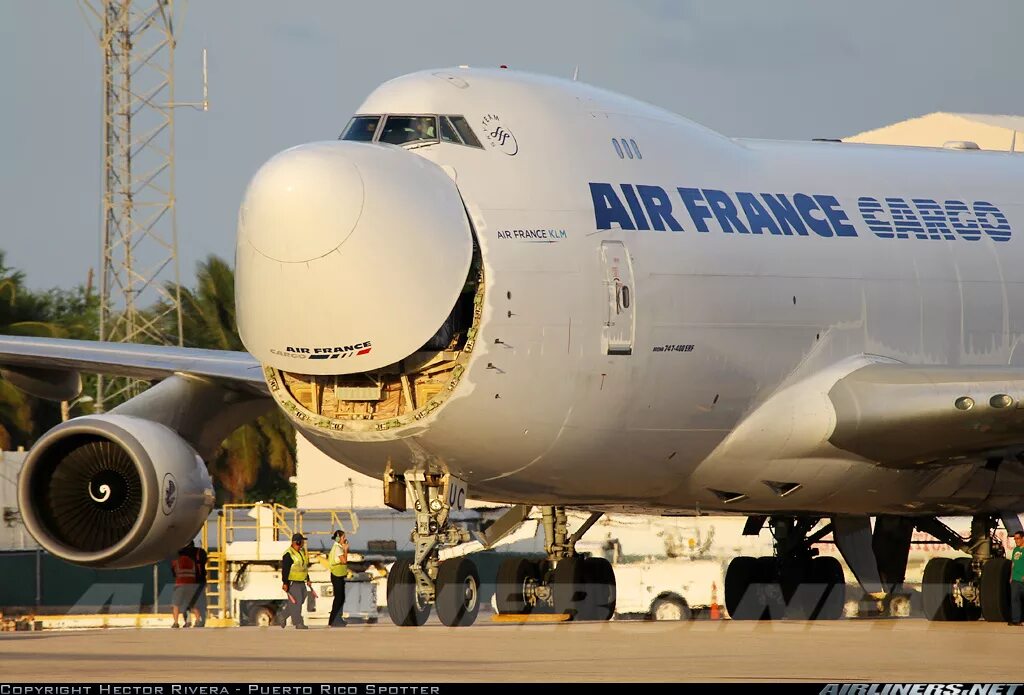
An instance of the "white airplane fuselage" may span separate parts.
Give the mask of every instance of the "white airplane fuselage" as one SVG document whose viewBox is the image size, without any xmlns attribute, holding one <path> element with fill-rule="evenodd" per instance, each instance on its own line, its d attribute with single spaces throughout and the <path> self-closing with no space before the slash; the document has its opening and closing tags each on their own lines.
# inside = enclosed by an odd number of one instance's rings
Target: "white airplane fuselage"
<svg viewBox="0 0 1024 695">
<path fill-rule="evenodd" d="M 423 72 L 393 80 L 371 94 L 357 114 L 459 114 L 470 124 L 483 147 L 440 141 L 411 148 L 343 141 L 315 143 L 284 152 L 264 167 L 285 181 L 293 168 L 313 168 L 308 180 L 340 188 L 295 202 L 292 184 L 251 186 L 239 217 L 237 316 L 245 345 L 264 365 L 272 393 L 307 438 L 332 457 L 371 476 L 421 465 L 445 470 L 465 480 L 475 499 L 625 510 L 846 513 L 943 513 L 1011 506 L 1024 498 L 1023 479 L 1005 480 L 979 460 L 919 469 L 887 467 L 828 443 L 833 414 L 819 393 L 844 375 L 875 360 L 916 365 L 1024 366 L 1024 321 L 1024 158 L 1009 154 L 812 142 L 770 142 L 728 139 L 671 113 L 581 84 L 499 70 Z M 402 380 L 400 364 L 440 327 L 476 267 L 482 278 L 470 340 L 447 364 L 448 381 L 429 389 L 429 366 Z M 761 409 L 789 386 L 796 389 L 790 409 Z M 379 402 L 359 391 L 360 376 L 383 389 Z M 379 415 L 393 393 L 395 417 Z"/>
</svg>

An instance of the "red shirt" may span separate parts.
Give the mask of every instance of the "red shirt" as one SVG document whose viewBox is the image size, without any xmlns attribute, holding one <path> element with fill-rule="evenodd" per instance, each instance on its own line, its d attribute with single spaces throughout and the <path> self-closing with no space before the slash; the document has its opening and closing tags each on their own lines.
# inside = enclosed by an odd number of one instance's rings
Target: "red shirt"
<svg viewBox="0 0 1024 695">
<path fill-rule="evenodd" d="M 197 583 L 197 564 L 195 558 L 182 554 L 177 557 L 172 563 L 172 568 L 175 578 L 175 585 L 188 585 Z"/>
</svg>

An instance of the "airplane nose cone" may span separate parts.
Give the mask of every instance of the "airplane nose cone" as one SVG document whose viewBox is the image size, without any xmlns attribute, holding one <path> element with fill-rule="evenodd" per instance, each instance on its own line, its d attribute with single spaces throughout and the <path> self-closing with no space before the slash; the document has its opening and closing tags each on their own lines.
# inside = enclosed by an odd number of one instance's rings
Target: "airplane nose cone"
<svg viewBox="0 0 1024 695">
<path fill-rule="evenodd" d="M 473 254 L 472 233 L 458 187 L 438 165 L 402 148 L 342 141 L 308 144 L 282 152 L 256 171 L 240 209 L 236 267 L 236 315 L 243 344 L 261 362 L 285 371 L 314 375 L 336 375 L 371 371 L 394 364 L 422 349 L 446 322 L 465 289 Z"/>
<path fill-rule="evenodd" d="M 253 178 L 240 211 L 240 230 L 250 244 L 263 255 L 281 262 L 305 262 L 324 256 L 339 247 L 355 229 L 363 209 L 364 186 L 358 167 L 338 149 L 308 146 L 294 147 L 280 153 L 264 164 Z"/>
</svg>

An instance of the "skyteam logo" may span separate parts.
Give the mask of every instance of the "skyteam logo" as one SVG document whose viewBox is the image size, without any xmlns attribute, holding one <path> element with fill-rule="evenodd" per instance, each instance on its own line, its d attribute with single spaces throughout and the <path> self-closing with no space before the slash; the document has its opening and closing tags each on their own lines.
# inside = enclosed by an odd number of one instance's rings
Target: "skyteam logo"
<svg viewBox="0 0 1024 695">
<path fill-rule="evenodd" d="M 481 122 L 484 129 L 484 134 L 490 146 L 498 149 L 508 155 L 513 156 L 517 154 L 518 150 L 518 144 L 516 138 L 508 128 L 502 124 L 498 116 L 494 114 L 489 114 L 484 116 Z"/>
<path fill-rule="evenodd" d="M 939 200 L 927 198 L 876 197 L 862 196 L 857 199 L 857 217 L 852 218 L 835 196 L 825 194 L 728 192 L 716 189 L 679 187 L 668 191 L 660 186 L 590 182 L 590 186 L 597 230 L 616 228 L 632 231 L 682 231 L 690 229 L 709 234 L 713 227 L 720 233 L 789 236 L 858 237 L 857 224 L 861 223 L 879 238 L 977 241 L 986 236 L 997 242 L 1009 241 L 1012 231 L 1008 218 L 996 205 L 986 201 Z"/>
</svg>

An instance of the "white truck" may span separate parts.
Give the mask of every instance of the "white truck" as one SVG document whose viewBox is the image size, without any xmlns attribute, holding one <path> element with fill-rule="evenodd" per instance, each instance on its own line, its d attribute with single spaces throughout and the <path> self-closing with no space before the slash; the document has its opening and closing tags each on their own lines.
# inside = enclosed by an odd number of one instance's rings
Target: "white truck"
<svg viewBox="0 0 1024 695">
<path fill-rule="evenodd" d="M 614 562 L 613 566 L 617 587 L 615 618 L 641 617 L 656 620 L 690 620 L 695 610 L 709 610 L 718 603 L 718 611 L 725 611 L 721 605 L 724 573 L 727 561 L 707 559 L 666 558 L 624 563 Z"/>
</svg>

